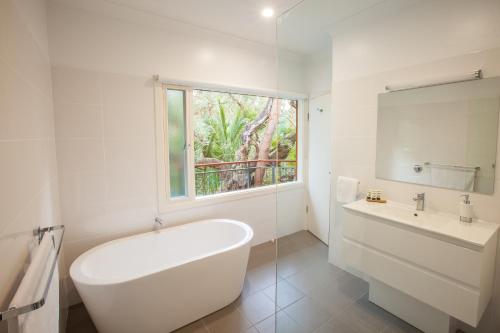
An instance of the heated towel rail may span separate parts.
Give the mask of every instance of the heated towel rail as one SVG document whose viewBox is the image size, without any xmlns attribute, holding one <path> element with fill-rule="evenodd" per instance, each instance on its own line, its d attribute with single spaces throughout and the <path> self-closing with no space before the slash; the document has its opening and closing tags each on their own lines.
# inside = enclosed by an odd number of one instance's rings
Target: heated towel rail
<svg viewBox="0 0 500 333">
<path fill-rule="evenodd" d="M 37 239 L 39 246 L 26 272 L 15 294 L 10 307 L 6 310 L 0 312 L 0 321 L 7 321 L 8 325 L 9 333 L 15 333 L 19 331 L 19 316 L 38 309 L 42 307 L 46 302 L 52 279 L 57 264 L 65 229 L 64 225 L 58 225 L 42 228 L 38 228 L 33 231 L 33 234 Z M 23 302 L 34 293 L 37 298 L 32 302 L 27 302 L 17 306 L 17 302 Z M 39 281 L 38 288 L 33 286 L 34 281 Z M 55 235 L 54 231 L 60 230 L 60 235 Z M 39 280 L 45 278 L 43 282 Z M 42 290 L 37 293 L 36 290 Z"/>
</svg>

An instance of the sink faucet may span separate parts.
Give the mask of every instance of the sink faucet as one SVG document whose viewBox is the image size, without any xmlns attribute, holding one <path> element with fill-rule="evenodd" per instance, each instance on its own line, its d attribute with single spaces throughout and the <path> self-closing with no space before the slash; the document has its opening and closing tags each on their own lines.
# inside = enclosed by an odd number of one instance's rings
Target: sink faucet
<svg viewBox="0 0 500 333">
<path fill-rule="evenodd" d="M 425 205 L 425 193 L 417 193 L 415 198 L 414 196 L 413 200 L 417 203 L 416 210 L 419 211 L 424 211 Z"/>
<path fill-rule="evenodd" d="M 154 221 L 153 230 L 154 231 L 159 231 L 164 225 L 164 221 L 158 217 L 156 217 Z"/>
</svg>

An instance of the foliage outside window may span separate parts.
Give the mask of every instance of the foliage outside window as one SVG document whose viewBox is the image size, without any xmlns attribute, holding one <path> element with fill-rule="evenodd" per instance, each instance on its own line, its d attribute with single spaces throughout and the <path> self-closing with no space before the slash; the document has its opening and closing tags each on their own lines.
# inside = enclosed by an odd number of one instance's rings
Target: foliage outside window
<svg viewBox="0 0 500 333">
<path fill-rule="evenodd" d="M 197 196 L 247 189 L 279 183 L 297 181 L 297 125 L 298 101 L 286 99 L 201 90 L 193 90 L 193 101 L 194 156 L 195 164 L 195 191 Z"/>
</svg>

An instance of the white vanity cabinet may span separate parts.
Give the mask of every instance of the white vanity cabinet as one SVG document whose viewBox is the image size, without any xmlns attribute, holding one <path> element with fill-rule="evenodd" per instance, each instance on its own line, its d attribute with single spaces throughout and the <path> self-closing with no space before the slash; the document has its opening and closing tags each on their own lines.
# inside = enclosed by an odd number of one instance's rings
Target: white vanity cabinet
<svg viewBox="0 0 500 333">
<path fill-rule="evenodd" d="M 343 251 L 347 264 L 363 272 L 369 277 L 370 287 L 370 300 L 425 332 L 449 332 L 450 316 L 473 326 L 477 325 L 492 296 L 497 245 L 497 224 L 480 221 L 469 223 L 459 222 L 458 217 L 446 214 L 422 212 L 416 212 L 412 207 L 395 203 L 381 204 L 358 201 L 344 206 L 343 239 Z"/>
</svg>

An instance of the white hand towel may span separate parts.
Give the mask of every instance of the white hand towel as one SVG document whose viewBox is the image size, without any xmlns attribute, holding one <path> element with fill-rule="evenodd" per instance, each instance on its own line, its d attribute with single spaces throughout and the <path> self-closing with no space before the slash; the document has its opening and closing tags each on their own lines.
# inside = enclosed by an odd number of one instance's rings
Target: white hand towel
<svg viewBox="0 0 500 333">
<path fill-rule="evenodd" d="M 50 288 L 48 293 L 46 302 L 42 307 L 23 316 L 21 327 L 21 333 L 59 333 L 59 279 L 58 268 L 56 267 L 50 284 Z"/>
<path fill-rule="evenodd" d="M 356 201 L 358 192 L 359 180 L 357 179 L 347 177 L 339 176 L 337 182 L 337 201 L 341 203 L 348 203 Z"/>
<path fill-rule="evenodd" d="M 39 246 L 34 249 L 33 258 L 26 272 L 10 305 L 12 307 L 17 307 L 31 303 L 42 298 L 50 272 L 51 267 L 56 255 L 53 245 L 51 235 L 45 234 Z M 40 308 L 27 313 L 20 316 L 18 321 L 20 333 L 57 333 L 59 330 L 59 282 L 57 266 L 50 283 L 50 288 L 46 299 L 46 303 Z"/>
</svg>

